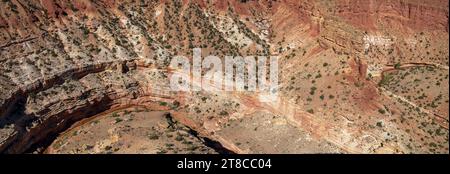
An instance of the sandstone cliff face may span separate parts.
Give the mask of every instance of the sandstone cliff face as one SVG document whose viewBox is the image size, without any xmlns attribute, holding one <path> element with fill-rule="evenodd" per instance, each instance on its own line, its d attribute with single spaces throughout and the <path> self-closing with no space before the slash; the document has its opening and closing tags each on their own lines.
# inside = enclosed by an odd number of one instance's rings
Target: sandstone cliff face
<svg viewBox="0 0 450 174">
<path fill-rule="evenodd" d="M 443 39 L 436 39 L 440 37 L 448 38 L 448 1 L 430 1 L 426 3 L 419 1 L 347 1 L 346 0 L 333 2 L 334 6 L 328 7 L 328 11 L 323 13 L 325 15 L 331 15 L 332 17 L 326 18 L 321 25 L 321 36 L 319 40 L 322 45 L 326 47 L 331 47 L 342 52 L 356 52 L 360 58 L 369 63 L 371 69 L 377 74 L 382 64 L 409 63 L 419 63 L 441 65 L 448 64 L 447 51 L 443 51 L 432 54 L 430 53 L 436 50 L 448 50 L 448 44 Z"/>
<path fill-rule="evenodd" d="M 448 67 L 448 0 L 363 0 L 353 1 L 345 0 L 327 1 L 317 0 L 237 1 L 201 0 L 119 1 L 109 0 L 93 1 L 41 0 L 37 1 L 7 0 L 0 2 L 0 89 L 0 153 L 23 153 L 53 140 L 55 136 L 75 122 L 108 109 L 129 105 L 144 105 L 160 110 L 168 110 L 182 123 L 198 131 L 201 135 L 222 143 L 227 148 L 238 153 L 311 153 L 332 152 L 355 153 L 448 153 L 448 89 Z M 175 55 L 191 56 L 194 47 L 201 47 L 204 55 L 212 54 L 221 57 L 228 55 L 280 55 L 280 103 L 262 103 L 253 93 L 175 93 L 168 88 L 170 73 L 167 69 L 171 57 Z M 398 74 L 390 74 L 393 80 L 419 72 L 411 81 L 401 81 L 403 85 L 415 84 L 416 80 L 438 79 L 430 82 L 438 88 L 420 86 L 416 95 L 410 96 L 392 86 L 394 82 L 386 80 L 384 74 L 394 67 Z M 150 104 L 161 101 L 171 103 L 175 101 L 182 103 L 179 108 L 156 106 Z M 273 148 L 268 137 L 280 142 L 279 146 Z M 419 71 L 406 69 L 417 66 L 429 67 Z M 297 142 L 285 141 L 291 136 L 299 138 Z M 247 136 L 242 136 L 232 130 L 244 131 Z"/>
<path fill-rule="evenodd" d="M 448 1 L 438 0 L 425 1 L 415 0 L 405 1 L 407 0 L 392 0 L 388 1 L 370 0 L 359 0 L 355 1 L 343 0 L 338 0 L 336 4 L 335 14 L 343 18 L 348 22 L 354 25 L 362 28 L 366 30 L 372 30 L 393 29 L 399 32 L 410 32 L 410 30 L 417 31 L 443 30 L 448 32 Z"/>
</svg>

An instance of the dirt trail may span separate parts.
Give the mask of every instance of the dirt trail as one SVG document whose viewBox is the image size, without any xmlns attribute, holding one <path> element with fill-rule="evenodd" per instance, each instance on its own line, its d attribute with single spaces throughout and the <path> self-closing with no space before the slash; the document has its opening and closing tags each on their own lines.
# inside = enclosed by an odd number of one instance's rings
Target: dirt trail
<svg viewBox="0 0 450 174">
<path fill-rule="evenodd" d="M 380 87 L 380 88 L 387 97 L 392 96 L 397 99 L 399 99 L 403 101 L 416 108 L 419 108 L 420 111 L 428 114 L 436 116 L 439 119 L 446 122 L 447 123 L 439 122 L 437 123 L 440 123 L 442 127 L 448 130 L 449 129 L 448 125 L 449 121 L 445 116 L 440 115 L 434 112 L 419 106 L 413 102 L 412 102 L 401 96 L 397 95 L 382 87 Z"/>
</svg>

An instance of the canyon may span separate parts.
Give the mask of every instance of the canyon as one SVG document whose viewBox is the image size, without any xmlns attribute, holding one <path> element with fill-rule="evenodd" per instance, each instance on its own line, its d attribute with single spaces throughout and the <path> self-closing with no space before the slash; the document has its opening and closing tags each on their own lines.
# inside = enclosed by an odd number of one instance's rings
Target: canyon
<svg viewBox="0 0 450 174">
<path fill-rule="evenodd" d="M 285 0 L 111 0 L 1 0 L 0 8 L 0 153 L 247 153 L 449 153 L 448 71 L 449 59 L 448 10 L 449 2 L 445 0 Z M 279 88 L 276 102 L 261 101 L 263 94 L 253 91 L 173 91 L 170 87 L 170 77 L 174 74 L 169 67 L 171 59 L 178 55 L 193 57 L 192 48 L 201 48 L 203 58 L 210 54 L 222 58 L 228 55 L 239 56 L 277 56 L 279 64 Z M 125 146 L 137 142 L 147 147 Z M 181 134 L 184 141 L 172 140 Z M 193 79 L 194 84 L 202 83 Z"/>
</svg>

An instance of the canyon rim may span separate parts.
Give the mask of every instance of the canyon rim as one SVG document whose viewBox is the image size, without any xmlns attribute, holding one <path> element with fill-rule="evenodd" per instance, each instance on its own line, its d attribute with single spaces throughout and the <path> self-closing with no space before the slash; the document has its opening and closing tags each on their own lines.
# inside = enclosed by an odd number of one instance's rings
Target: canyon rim
<svg viewBox="0 0 450 174">
<path fill-rule="evenodd" d="M 268 153 L 363 153 L 426 154 L 449 153 L 448 130 L 449 123 L 448 84 L 449 46 L 448 1 L 443 0 L 196 0 L 5 0 L 1 0 L 0 8 L 0 153 L 200 153 L 204 154 L 223 153 L 253 154 Z M 275 76 L 277 84 L 267 92 L 276 91 L 276 99 L 264 92 L 256 90 L 189 90 L 179 91 L 171 89 L 171 79 L 176 72 L 170 65 L 172 58 L 182 55 L 195 69 L 194 48 L 200 49 L 203 60 L 209 61 L 208 55 L 214 55 L 221 63 L 225 72 L 226 56 L 241 57 L 254 56 L 276 57 L 278 70 Z M 209 68 L 200 68 L 200 72 L 183 73 L 193 85 L 204 82 L 195 78 L 208 72 Z M 254 70 L 228 74 L 228 80 L 248 79 Z M 272 79 L 270 71 L 263 71 L 252 79 L 258 81 Z M 256 89 L 256 86 L 238 83 L 240 89 Z"/>
</svg>

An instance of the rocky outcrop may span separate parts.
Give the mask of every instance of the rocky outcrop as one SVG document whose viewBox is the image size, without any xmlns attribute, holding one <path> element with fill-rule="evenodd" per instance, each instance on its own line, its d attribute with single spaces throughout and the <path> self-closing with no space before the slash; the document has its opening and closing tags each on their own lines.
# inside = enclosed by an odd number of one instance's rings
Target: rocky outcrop
<svg viewBox="0 0 450 174">
<path fill-rule="evenodd" d="M 13 98 L 3 105 L 8 108 L 1 119 L 2 126 L 14 126 L 14 132 L 2 132 L 2 137 L 7 137 L 1 145 L 0 148 L 3 152 L 10 153 L 22 153 L 37 143 L 43 143 L 42 141 L 49 140 L 58 133 L 66 129 L 72 124 L 77 121 L 108 109 L 114 105 L 121 104 L 120 99 L 126 97 L 133 98 L 137 97 L 138 91 L 138 83 L 126 76 L 122 75 L 122 71 L 115 67 L 121 67 L 126 64 L 109 64 L 110 70 L 115 70 L 111 73 L 104 72 L 107 66 L 87 67 L 76 70 L 72 70 L 70 78 L 67 78 L 62 74 L 58 76 L 59 80 L 49 79 L 37 85 L 33 85 L 14 95 L 20 99 Z M 112 78 L 121 78 L 123 83 L 114 82 Z M 132 71 L 131 67 L 127 67 Z"/>
<path fill-rule="evenodd" d="M 376 74 L 381 72 L 386 65 L 391 66 L 397 63 L 434 65 L 448 69 L 448 2 L 441 0 L 358 0 L 315 1 L 311 0 L 247 1 L 162 0 L 158 1 L 116 1 L 112 0 L 90 1 L 47 0 L 33 1 L 8 0 L 0 2 L 0 91 L 0 153 L 18 153 L 29 152 L 49 144 L 57 134 L 65 130 L 75 122 L 109 109 L 132 104 L 144 104 L 163 110 L 170 110 L 176 119 L 210 140 L 238 153 L 301 152 L 396 153 L 441 153 L 448 149 L 448 139 L 442 138 L 449 131 L 443 133 L 431 111 L 426 113 L 416 112 L 412 105 L 383 94 L 377 86 Z M 227 55 L 280 55 L 281 100 L 277 103 L 262 103 L 254 93 L 211 93 L 207 92 L 175 93 L 168 89 L 170 73 L 167 69 L 171 57 L 175 55 L 191 56 L 194 47 L 202 48 L 203 53 L 223 57 Z M 260 144 L 272 144 L 272 140 L 279 140 L 277 147 L 265 147 Z M 236 128 L 246 132 L 246 136 L 237 135 Z M 293 137 L 297 139 L 295 143 L 285 141 Z M 178 104 L 171 104 L 176 99 Z"/>
<path fill-rule="evenodd" d="M 336 5 L 335 14 L 343 18 L 348 22 L 365 30 L 381 30 L 385 28 L 391 29 L 395 29 L 400 32 L 411 31 L 435 30 L 448 31 L 448 1 L 444 0 L 432 0 L 428 1 L 418 0 L 394 0 L 390 1 L 370 0 L 359 0 L 355 1 L 343 0 L 337 0 Z"/>
</svg>

